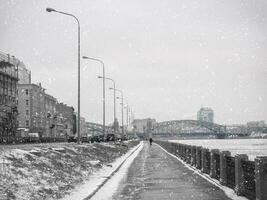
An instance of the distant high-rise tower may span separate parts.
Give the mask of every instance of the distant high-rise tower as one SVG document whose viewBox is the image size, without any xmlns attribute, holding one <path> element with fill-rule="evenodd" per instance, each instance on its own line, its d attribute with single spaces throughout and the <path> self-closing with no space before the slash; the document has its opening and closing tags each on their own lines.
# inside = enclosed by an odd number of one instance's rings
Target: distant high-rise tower
<svg viewBox="0 0 267 200">
<path fill-rule="evenodd" d="M 197 120 L 202 121 L 209 122 L 213 123 L 214 121 L 214 113 L 212 109 L 211 108 L 203 107 L 198 111 L 197 116 Z"/>
</svg>

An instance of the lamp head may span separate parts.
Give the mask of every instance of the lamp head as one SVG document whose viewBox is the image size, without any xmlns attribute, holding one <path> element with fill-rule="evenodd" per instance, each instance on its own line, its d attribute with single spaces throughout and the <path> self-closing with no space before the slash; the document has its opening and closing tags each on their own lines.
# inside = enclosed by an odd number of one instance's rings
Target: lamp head
<svg viewBox="0 0 267 200">
<path fill-rule="evenodd" d="M 83 59 L 88 59 L 88 57 L 86 56 L 82 56 Z"/>
<path fill-rule="evenodd" d="M 98 78 L 104 78 L 102 76 L 98 76 Z"/>
<path fill-rule="evenodd" d="M 111 90 L 113 90 L 113 88 L 108 88 Z"/>
<path fill-rule="evenodd" d="M 46 8 L 46 11 L 49 12 L 55 12 L 56 10 L 52 8 Z"/>
</svg>

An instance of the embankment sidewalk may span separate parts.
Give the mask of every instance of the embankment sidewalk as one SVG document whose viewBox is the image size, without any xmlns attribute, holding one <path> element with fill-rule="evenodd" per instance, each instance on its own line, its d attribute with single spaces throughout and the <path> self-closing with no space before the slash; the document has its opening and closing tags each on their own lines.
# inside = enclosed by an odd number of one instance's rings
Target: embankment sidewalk
<svg viewBox="0 0 267 200">
<path fill-rule="evenodd" d="M 161 200 L 168 199 L 191 200 L 227 200 L 231 199 L 219 188 L 204 178 L 200 176 L 194 171 L 189 169 L 181 162 L 174 157 L 165 152 L 162 148 L 155 144 L 151 146 L 149 144 L 145 144 L 143 149 L 133 162 L 129 169 L 126 177 L 119 187 L 120 188 L 114 196 L 113 194 L 113 199 L 126 199 Z"/>
</svg>

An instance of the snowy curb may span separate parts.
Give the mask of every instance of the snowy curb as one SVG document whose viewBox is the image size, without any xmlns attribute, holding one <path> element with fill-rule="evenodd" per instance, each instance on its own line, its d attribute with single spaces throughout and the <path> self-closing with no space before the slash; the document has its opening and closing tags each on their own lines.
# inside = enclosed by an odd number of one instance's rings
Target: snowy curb
<svg viewBox="0 0 267 200">
<path fill-rule="evenodd" d="M 115 160 L 114 162 L 107 165 L 102 168 L 91 176 L 88 178 L 91 180 L 86 181 L 81 185 L 77 185 L 73 192 L 61 199 L 66 200 L 75 200 L 90 199 L 99 189 L 121 166 L 125 161 L 126 160 L 139 148 L 143 146 L 143 142 L 139 142 L 141 143 L 135 147 L 131 149 L 124 155 Z"/>
<path fill-rule="evenodd" d="M 196 174 L 197 174 L 211 183 L 222 190 L 223 190 L 226 195 L 230 198 L 234 200 L 248 200 L 247 198 L 239 196 L 237 196 L 235 192 L 231 189 L 227 187 L 220 184 L 218 180 L 215 180 L 211 178 L 211 177 L 206 174 L 204 174 L 199 170 L 189 165 L 182 160 L 176 156 L 170 153 L 160 146 L 161 145 L 155 144 L 158 146 L 165 152 L 169 155 L 181 162 L 185 167 L 192 171 Z"/>
<path fill-rule="evenodd" d="M 116 193 L 120 183 L 128 172 L 128 170 L 132 163 L 139 154 L 142 149 L 143 149 L 143 144 L 145 143 L 141 142 L 140 148 L 136 149 L 125 161 L 119 168 L 118 172 L 113 175 L 103 186 L 91 199 L 89 198 L 91 200 L 108 200 L 113 199 L 112 196 Z M 86 199 L 83 200 L 87 200 L 87 197 Z"/>
</svg>

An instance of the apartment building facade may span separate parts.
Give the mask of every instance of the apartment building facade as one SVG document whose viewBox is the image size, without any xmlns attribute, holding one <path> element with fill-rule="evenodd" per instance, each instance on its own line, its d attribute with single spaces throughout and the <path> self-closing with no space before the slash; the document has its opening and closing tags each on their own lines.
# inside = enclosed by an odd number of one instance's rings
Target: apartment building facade
<svg viewBox="0 0 267 200">
<path fill-rule="evenodd" d="M 19 114 L 18 116 L 19 128 L 24 128 L 29 130 L 29 132 L 37 132 L 41 134 L 45 133 L 45 120 L 46 122 L 44 98 L 45 92 L 44 88 L 41 87 L 41 85 L 33 84 L 19 84 L 18 87 L 18 110 Z"/>
<path fill-rule="evenodd" d="M 73 136 L 74 132 L 74 108 L 63 103 L 57 103 L 56 106 L 56 110 L 58 121 L 61 124 L 63 124 L 64 130 L 61 131 L 60 135 L 65 135 L 65 137 L 72 136 Z"/>
<path fill-rule="evenodd" d="M 17 106 L 17 94 L 18 72 L 18 68 L 17 64 L 14 59 L 14 58 L 7 54 L 0 52 L 0 138 L 6 137 L 7 138 L 14 136 L 16 131 L 17 125 L 17 113 L 18 115 Z"/>
</svg>

